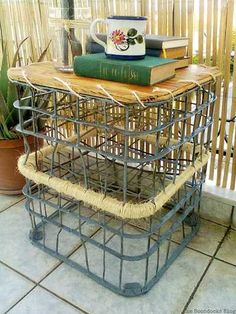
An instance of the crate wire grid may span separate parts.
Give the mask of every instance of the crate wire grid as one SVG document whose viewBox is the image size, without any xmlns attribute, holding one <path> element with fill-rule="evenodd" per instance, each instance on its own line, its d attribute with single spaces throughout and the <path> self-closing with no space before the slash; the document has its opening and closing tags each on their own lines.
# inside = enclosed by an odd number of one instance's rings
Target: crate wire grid
<svg viewBox="0 0 236 314">
<path fill-rule="evenodd" d="M 175 104 L 169 103 L 153 104 L 143 108 L 139 104 L 124 106 L 104 100 L 81 101 L 76 98 L 75 102 L 70 94 L 64 103 L 64 99 L 68 96 L 64 94 L 57 103 L 59 96 L 53 91 L 53 118 L 51 122 L 53 133 L 54 147 L 43 149 L 42 156 L 52 153 L 50 176 L 53 176 L 54 169 L 55 155 L 61 142 L 72 148 L 71 159 L 74 160 L 73 154 L 78 153 L 82 164 L 81 169 L 66 169 L 75 177 L 81 172 L 83 176 L 83 184 L 78 183 L 76 190 L 75 185 L 67 184 L 61 180 L 54 180 L 52 184 L 57 184 L 60 191 L 66 191 L 71 195 L 99 208 L 109 211 L 124 218 L 129 217 L 137 218 L 152 214 L 162 206 L 184 182 L 194 173 L 197 159 L 197 171 L 205 164 L 208 158 L 205 152 L 209 144 L 209 132 L 204 136 L 212 122 L 212 117 L 214 97 L 211 92 L 211 83 L 205 85 L 210 89 L 194 90 L 177 99 Z M 147 167 L 152 171 L 152 180 L 154 189 L 156 185 L 156 177 L 162 184 L 162 194 L 157 190 L 148 198 L 149 202 L 142 203 L 142 195 L 138 195 L 137 204 L 130 204 L 130 197 L 133 192 L 129 185 L 129 168 L 132 164 L 138 171 L 137 175 L 142 182 L 142 174 Z M 91 171 L 91 166 L 84 161 L 92 152 L 98 161 L 102 156 L 105 166 L 105 178 L 92 183 L 96 192 L 89 186 L 87 173 Z M 123 169 L 123 183 L 118 187 L 115 183 L 113 188 L 107 185 L 107 176 L 112 174 L 107 172 L 107 165 L 111 163 L 111 159 L 116 163 L 122 163 Z M 42 179 L 37 172 L 38 160 L 34 160 L 36 169 L 32 168 L 34 154 L 30 158 L 31 169 L 24 165 L 29 157 L 27 154 L 26 161 L 19 162 L 19 169 L 25 176 L 31 179 L 37 174 L 36 183 L 49 184 L 49 177 Z M 62 138 L 58 131 L 60 125 L 59 118 L 73 124 L 76 132 L 73 140 Z M 43 111 L 33 105 L 38 102 L 38 95 L 31 98 L 32 106 L 27 108 L 32 111 L 32 126 L 37 135 L 38 125 L 40 117 L 36 114 Z M 112 196 L 122 191 L 123 201 Z M 21 118 L 20 129 L 29 124 L 29 120 L 24 123 Z M 22 110 L 27 110 L 26 106 L 18 106 L 20 117 Z M 171 176 L 172 182 L 166 191 L 166 183 Z M 164 115 L 166 108 L 170 108 L 167 115 Z M 35 154 L 36 159 L 40 159 L 40 154 Z M 98 191 L 95 187 L 103 183 Z M 92 134 L 92 136 L 83 136 L 85 130 L 87 135 Z M 56 167 L 62 170 L 60 163 Z M 193 100 L 200 100 L 200 105 Z M 116 127 L 114 133 L 114 124 L 119 123 Z M 51 139 L 46 134 L 46 140 Z M 72 165 L 72 161 L 70 160 L 68 165 Z M 164 113 L 159 115 L 161 109 Z M 110 189 L 109 194 L 106 188 Z"/>
<path fill-rule="evenodd" d="M 120 105 L 110 100 L 88 97 L 84 100 L 79 100 L 65 92 L 52 89 L 39 93 L 33 90 L 31 97 L 15 104 L 19 111 L 19 129 L 24 135 L 31 134 L 37 139 L 44 138 L 50 146 L 31 154 L 25 135 L 26 154 L 20 159 L 19 168 L 29 180 L 24 192 L 28 199 L 26 207 L 30 214 L 32 225 L 30 236 L 33 243 L 44 250 L 83 272 L 96 281 L 117 293 L 127 296 L 139 295 L 147 292 L 161 276 L 195 234 L 199 226 L 198 216 L 193 213 L 199 206 L 202 183 L 205 177 L 207 154 L 209 147 L 214 101 L 214 86 L 208 82 L 201 89 L 197 88 L 176 97 L 174 102 L 148 103 L 144 108 L 140 104 Z M 84 267 L 72 260 L 64 253 L 59 252 L 60 240 L 64 231 L 77 236 L 81 241 L 85 259 Z M 124 266 L 127 260 L 132 262 L 143 261 L 144 279 L 133 281 L 131 276 L 124 280 Z M 81 221 L 94 225 L 101 229 L 103 242 L 95 244 L 88 235 L 84 237 L 81 231 Z M 132 257 L 124 254 L 124 240 L 133 239 L 132 246 L 139 242 L 141 237 L 145 240 L 145 249 L 141 254 L 137 254 Z M 92 251 L 96 249 L 102 256 L 103 271 L 98 275 L 95 268 L 91 271 L 91 258 L 89 262 L 87 244 L 92 245 Z M 154 267 L 154 275 L 149 275 L 150 258 L 160 253 L 160 248 L 166 241 L 167 249 L 162 267 Z M 80 211 L 81 204 L 87 209 L 83 219 L 79 213 L 77 231 L 62 222 L 64 214 L 74 219 L 73 210 Z M 105 277 L 108 257 L 118 259 L 119 270 L 114 282 Z M 141 235 L 127 236 L 124 230 L 125 220 L 132 217 L 133 224 L 141 231 Z M 171 239 L 178 226 L 182 229 L 180 246 L 169 255 Z M 120 238 L 119 248 L 106 246 L 106 235 L 109 231 Z M 57 230 L 53 238 L 55 246 L 50 247 L 46 246 L 47 233 L 45 227 L 54 225 Z M 109 178 L 112 182 L 107 182 L 108 170 L 119 168 L 122 174 L 119 178 L 119 184 L 113 185 L 114 175 Z M 121 221 L 120 235 L 109 224 L 107 218 Z M 50 105 L 45 109 L 36 105 L 42 97 L 50 97 Z M 39 119 L 48 120 L 50 124 L 45 132 L 39 132 Z M 85 217 L 90 209 L 103 220 L 96 222 Z M 154 192 L 148 194 L 139 182 L 147 183 L 147 187 L 154 186 Z M 166 222 L 171 224 L 164 236 L 160 235 L 160 230 Z M 29 110 L 32 116 L 28 121 L 24 121 L 23 110 Z M 55 200 L 53 204 L 44 197 L 49 193 Z M 190 231 L 186 236 L 185 223 L 190 224 Z M 143 220 L 149 221 L 148 228 L 142 228 Z M 157 214 L 159 219 L 156 225 L 151 222 Z M 47 207 L 55 209 L 51 215 L 47 213 Z M 68 211 L 62 204 L 62 200 L 68 202 Z M 82 188 L 84 194 L 78 193 L 78 186 Z M 160 238 L 153 240 L 155 231 Z M 142 208 L 134 214 L 134 207 Z M 40 209 L 37 213 L 35 202 L 37 202 Z M 99 199 L 102 200 L 100 207 L 96 204 Z M 139 179 L 134 183 L 134 179 L 138 173 Z M 32 181 L 38 184 L 32 189 Z M 114 211 L 118 201 L 119 210 Z M 106 199 L 110 201 L 104 207 Z M 40 179 L 41 174 L 46 180 Z M 91 204 L 91 198 L 96 202 Z M 28 100 L 32 103 L 25 105 Z M 168 209 L 164 214 L 163 208 Z M 131 180 L 130 173 L 134 174 Z"/>
<path fill-rule="evenodd" d="M 193 214 L 194 209 L 199 207 L 201 188 L 201 181 L 191 180 L 184 185 L 163 208 L 154 215 L 144 219 L 121 219 L 104 211 L 100 211 L 81 202 L 60 193 L 43 185 L 36 185 L 29 180 L 23 192 L 27 197 L 26 208 L 31 217 L 32 229 L 30 236 L 33 244 L 85 274 L 100 284 L 119 294 L 126 296 L 135 296 L 143 294 L 149 291 L 198 231 L 199 225 L 198 216 Z M 172 239 L 176 233 L 177 241 Z"/>
<path fill-rule="evenodd" d="M 89 151 L 58 144 L 54 146 L 47 146 L 35 153 L 28 155 L 24 155 L 19 159 L 18 168 L 23 175 L 38 184 L 44 184 L 59 191 L 93 206 L 100 210 L 104 210 L 122 218 L 138 218 L 147 217 L 153 214 L 160 209 L 177 190 L 191 177 L 198 171 L 203 169 L 208 159 L 208 154 L 203 150 L 199 150 L 196 160 L 194 154 L 190 154 L 190 160 L 180 160 L 178 164 L 166 171 L 165 162 L 157 171 L 156 162 L 134 164 L 122 163 L 113 159 L 110 159 L 99 154 L 93 154 Z M 93 129 L 84 132 L 84 137 L 88 137 L 93 136 Z"/>
<path fill-rule="evenodd" d="M 28 106 L 23 103 L 19 103 L 15 106 L 19 109 L 19 118 L 20 122 L 18 130 L 24 134 L 36 136 L 44 139 L 52 143 L 64 143 L 71 146 L 66 137 L 61 136 L 61 130 L 69 125 L 73 125 L 74 132 L 77 134 L 77 142 L 73 145 L 79 148 L 86 146 L 92 153 L 100 152 L 109 157 L 122 161 L 145 162 L 159 159 L 165 156 L 173 150 L 180 147 L 185 143 L 190 143 L 194 141 L 194 145 L 203 145 L 203 138 L 196 135 L 204 133 L 202 131 L 206 130 L 206 141 L 209 142 L 210 132 L 207 128 L 212 124 L 212 118 L 213 106 L 215 98 L 212 90 L 214 86 L 209 83 L 200 90 L 197 89 L 186 92 L 187 93 L 176 98 L 175 102 L 170 101 L 168 102 L 147 104 L 145 108 L 139 104 L 132 104 L 122 106 L 110 100 L 92 99 L 82 100 L 76 99 L 71 95 L 59 93 L 51 90 L 44 93 L 36 93 L 32 90 L 31 102 Z M 84 128 L 95 127 L 100 137 L 92 141 L 84 142 L 80 142 L 80 133 Z M 47 108 L 36 107 L 37 98 L 50 97 L 51 103 Z M 48 121 L 48 131 L 44 133 L 40 131 L 38 126 L 41 120 Z M 30 111 L 32 118 L 25 122 L 22 113 L 26 111 Z M 152 139 L 156 144 L 151 152 L 146 138 Z M 32 130 L 28 129 L 30 125 Z"/>
</svg>

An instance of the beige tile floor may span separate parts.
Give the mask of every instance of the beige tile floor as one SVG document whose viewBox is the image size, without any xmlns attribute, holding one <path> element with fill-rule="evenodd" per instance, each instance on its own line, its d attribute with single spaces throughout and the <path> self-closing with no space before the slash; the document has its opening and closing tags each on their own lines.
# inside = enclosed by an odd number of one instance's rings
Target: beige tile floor
<svg viewBox="0 0 236 314">
<path fill-rule="evenodd" d="M 86 313 L 97 314 L 101 313 L 108 314 L 152 314 L 205 313 L 236 313 L 236 230 L 209 220 L 202 219 L 199 233 L 171 266 L 149 293 L 140 297 L 130 298 L 121 297 L 100 286 L 82 274 L 63 263 L 32 246 L 27 238 L 30 227 L 29 220 L 21 197 L 13 197 L 0 196 L 0 313 L 33 314 L 61 314 Z M 177 246 L 178 240 L 178 232 L 173 239 Z"/>
</svg>

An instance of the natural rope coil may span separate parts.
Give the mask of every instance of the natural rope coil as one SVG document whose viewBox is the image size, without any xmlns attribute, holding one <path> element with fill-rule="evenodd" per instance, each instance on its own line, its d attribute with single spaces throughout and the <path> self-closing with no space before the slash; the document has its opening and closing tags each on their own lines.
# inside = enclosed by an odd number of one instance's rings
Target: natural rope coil
<svg viewBox="0 0 236 314">
<path fill-rule="evenodd" d="M 208 159 L 208 153 L 203 153 L 202 158 L 196 158 L 194 166 L 190 165 L 176 178 L 175 183 L 172 182 L 152 200 L 150 200 L 144 203 L 136 203 L 136 204 L 128 202 L 124 204 L 123 202 L 118 199 L 90 189 L 86 189 L 81 183 L 73 183 L 67 180 L 52 176 L 44 172 L 39 171 L 35 163 L 35 154 L 38 154 L 38 161 L 43 161 L 44 158 L 51 155 L 54 148 L 51 146 L 45 146 L 40 152 L 32 153 L 28 156 L 27 162 L 25 164 L 26 155 L 21 156 L 18 161 L 18 168 L 21 174 L 22 174 L 27 178 L 34 181 L 37 184 L 42 184 L 57 191 L 58 192 L 74 198 L 92 206 L 97 209 L 108 212 L 114 215 L 125 219 L 127 218 L 136 219 L 148 217 L 160 210 L 163 206 L 181 187 L 189 179 L 207 163 Z M 82 136 L 86 138 L 92 135 L 95 129 L 91 129 L 86 131 Z M 56 151 L 61 151 L 66 149 L 66 145 L 59 144 Z M 189 150 L 188 145 L 185 149 Z M 70 140 L 74 141 L 75 139 L 71 138 Z"/>
</svg>

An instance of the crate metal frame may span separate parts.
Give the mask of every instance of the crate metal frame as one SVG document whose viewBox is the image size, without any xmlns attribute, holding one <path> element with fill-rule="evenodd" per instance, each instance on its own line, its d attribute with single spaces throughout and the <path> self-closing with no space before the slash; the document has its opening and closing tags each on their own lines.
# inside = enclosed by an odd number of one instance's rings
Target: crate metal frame
<svg viewBox="0 0 236 314">
<path fill-rule="evenodd" d="M 88 150 L 95 153 L 101 153 L 106 156 L 122 161 L 131 162 L 146 162 L 159 159 L 176 149 L 180 149 L 183 144 L 192 142 L 196 145 L 203 145 L 204 137 L 200 136 L 206 132 L 205 139 L 205 146 L 209 145 L 211 130 L 213 111 L 213 106 L 215 101 L 214 90 L 214 85 L 210 82 L 202 86 L 202 88 L 194 88 L 172 99 L 166 101 L 151 103 L 145 103 L 145 107 L 138 103 L 124 105 L 111 100 L 97 97 L 82 96 L 82 100 L 73 96 L 68 92 L 55 89 L 44 90 L 46 92 L 39 92 L 32 89 L 29 97 L 16 103 L 15 106 L 19 112 L 19 122 L 18 130 L 25 135 L 30 135 L 42 138 L 50 143 L 57 143 L 75 146 L 81 149 L 85 147 Z M 130 154 L 127 150 L 127 146 L 131 146 L 132 138 L 136 140 L 133 144 L 134 149 L 139 145 L 143 146 L 142 141 L 147 136 L 153 136 L 156 141 L 155 151 L 150 154 L 146 148 L 146 155 L 143 155 L 143 151 L 139 154 Z M 94 148 L 94 143 L 81 142 L 80 137 L 80 133 L 85 127 L 90 128 L 95 128 L 100 135 L 100 145 Z M 62 136 L 60 129 L 67 124 L 73 124 L 77 139 L 75 143 L 68 142 L 66 137 Z M 47 131 L 43 133 L 39 129 L 39 123 L 40 119 L 51 121 Z M 44 99 L 49 97 L 52 105 L 45 108 L 40 107 L 40 99 Z M 115 149 L 111 150 L 109 146 L 109 141 L 112 141 L 112 147 L 117 138 L 120 146 Z M 24 122 L 23 113 L 28 111 L 30 112 L 31 118 Z M 160 143 L 158 138 L 166 138 L 166 143 Z M 191 101 L 194 96 L 195 100 Z"/>
<path fill-rule="evenodd" d="M 96 207 L 100 210 L 105 210 L 122 218 L 136 218 L 147 217 L 161 208 L 168 199 L 196 172 L 203 169 L 208 159 L 208 155 L 204 149 L 195 150 L 195 153 L 190 153 L 190 147 L 193 151 L 194 145 L 183 145 L 182 150 L 187 151 L 189 159 L 183 159 L 173 165 L 171 160 L 166 159 L 158 161 L 158 166 L 155 162 L 149 163 L 122 163 L 118 160 L 110 159 L 102 154 L 93 154 L 85 149 L 82 150 L 72 147 L 60 144 L 53 146 L 49 145 L 41 149 L 34 153 L 24 155 L 19 159 L 18 166 L 21 173 L 27 178 L 33 180 L 38 184 L 44 184 L 56 189 L 58 192 L 63 193 Z M 84 131 L 81 140 L 94 137 L 94 129 Z M 76 139 L 76 135 L 70 138 L 72 143 Z M 167 163 L 170 163 L 170 165 L 167 172 Z"/>
<path fill-rule="evenodd" d="M 85 208 L 83 202 L 72 199 L 55 191 L 43 185 L 36 185 L 29 180 L 24 189 L 24 193 L 27 198 L 26 208 L 31 218 L 32 228 L 30 232 L 31 242 L 40 249 L 57 258 L 83 273 L 100 284 L 121 295 L 130 297 L 141 295 L 149 291 L 160 278 L 195 235 L 199 228 L 199 220 L 195 210 L 199 208 L 199 204 L 201 192 L 201 184 L 199 180 L 193 188 L 192 182 L 186 183 L 182 191 L 178 191 L 172 201 L 165 205 L 168 211 L 160 211 L 154 215 L 142 220 L 121 219 L 109 213 L 88 207 L 81 213 L 81 207 Z M 79 251 L 79 255 L 84 257 L 84 261 L 81 263 L 72 258 L 75 248 L 68 254 L 60 253 L 60 242 L 65 234 L 69 234 L 77 237 L 79 242 L 76 247 Z M 53 225 L 57 230 L 53 247 L 47 244 L 47 234 L 45 230 L 48 224 L 50 229 Z M 90 269 L 94 257 L 92 251 L 96 249 L 96 254 L 100 254 L 99 258 L 103 269 L 98 272 Z M 97 239 L 90 234 L 86 234 L 81 230 L 85 224 L 95 226 L 94 234 L 102 235 Z M 144 268 L 141 277 L 138 269 L 136 274 L 129 275 L 130 267 L 135 267 L 140 262 Z M 73 228 L 69 225 L 63 223 L 64 215 L 72 216 L 73 222 L 77 221 L 77 227 Z M 138 254 L 124 253 L 127 241 L 127 248 L 142 247 L 143 251 Z M 172 239 L 173 235 L 177 230 L 180 234 L 179 246 Z M 108 244 L 115 236 L 118 243 L 118 248 Z M 54 210 L 50 215 L 46 214 L 48 206 Z M 112 265 L 119 265 L 119 271 L 111 269 Z M 125 230 L 125 226 L 132 227 L 131 232 Z M 113 279 L 113 271 L 117 277 L 114 284 Z M 137 277 L 141 281 L 131 281 Z M 116 224 L 112 225 L 111 220 L 115 220 Z M 125 281 L 127 273 L 129 281 Z M 38 209 L 35 201 L 39 204 Z M 157 261 L 154 267 L 154 260 Z"/>
<path fill-rule="evenodd" d="M 76 98 L 66 91 L 43 87 L 44 91 L 31 90 L 31 95 L 14 103 L 19 113 L 19 123 L 18 130 L 24 135 L 26 154 L 20 158 L 19 169 L 28 179 L 24 191 L 27 198 L 26 207 L 30 215 L 32 226 L 30 237 L 33 244 L 84 273 L 95 281 L 117 293 L 126 296 L 140 295 L 149 291 L 194 236 L 199 228 L 198 213 L 202 187 L 205 177 L 211 133 L 212 118 L 215 99 L 214 83 L 209 82 L 200 87 L 194 88 L 167 101 L 151 103 L 122 104 L 114 100 L 82 95 L 83 99 Z M 66 238 L 65 234 L 74 236 L 80 243 L 85 260 L 85 264 L 81 265 L 71 258 L 71 254 L 59 250 Z M 125 281 L 125 266 L 127 262 L 134 263 L 143 262 L 144 278 L 134 280 L 128 276 Z M 131 255 L 124 252 L 128 240 L 135 244 L 145 241 L 145 248 L 142 253 Z M 102 239 L 98 242 L 89 234 L 83 234 L 81 227 L 94 225 L 101 233 Z M 98 275 L 96 269 L 91 270 L 93 263 L 89 253 L 97 250 L 101 256 L 101 271 Z M 158 262 L 151 276 L 152 257 L 160 254 L 160 247 L 168 246 L 161 258 L 165 260 L 160 268 Z M 181 229 L 180 244 L 170 255 L 170 249 L 173 243 L 172 237 L 179 227 Z M 37 149 L 36 153 L 30 153 L 26 135 L 34 135 Z M 120 238 L 119 248 L 107 246 L 107 233 L 113 234 L 111 238 Z M 146 184 L 146 180 L 159 187 L 149 195 L 142 186 Z M 48 227 L 56 229 L 51 246 L 46 244 Z M 118 260 L 118 268 L 108 272 L 107 261 L 112 258 Z M 40 119 L 50 121 L 44 132 L 39 131 Z M 44 139 L 50 145 L 41 150 L 38 139 Z M 125 231 L 126 225 L 137 228 L 134 234 Z M 71 218 L 73 223 L 77 222 L 77 226 L 64 223 L 64 217 Z M 24 111 L 29 112 L 31 117 L 24 121 Z M 44 108 L 42 104 L 45 99 L 49 100 L 50 105 Z M 119 222 L 119 231 L 109 221 Z M 116 271 L 115 282 L 108 277 Z M 119 182 L 115 186 L 112 180 L 117 177 Z M 130 180 L 130 174 L 134 173 L 134 179 Z M 118 168 L 121 175 L 115 175 Z M 186 225 L 190 226 L 186 235 Z M 82 215 L 81 208 L 85 211 Z"/>
</svg>

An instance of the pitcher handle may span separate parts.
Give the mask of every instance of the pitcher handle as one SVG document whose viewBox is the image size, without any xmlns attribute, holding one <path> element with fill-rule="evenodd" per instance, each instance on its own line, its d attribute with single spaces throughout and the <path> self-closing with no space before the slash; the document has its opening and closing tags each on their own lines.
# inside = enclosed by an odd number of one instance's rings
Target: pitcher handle
<svg viewBox="0 0 236 314">
<path fill-rule="evenodd" d="M 106 52 L 107 45 L 101 40 L 96 36 L 95 32 L 95 28 L 97 23 L 100 22 L 106 23 L 106 20 L 101 18 L 98 18 L 96 19 L 91 23 L 90 28 L 90 34 L 93 40 L 99 44 L 104 47 L 104 48 Z"/>
</svg>

